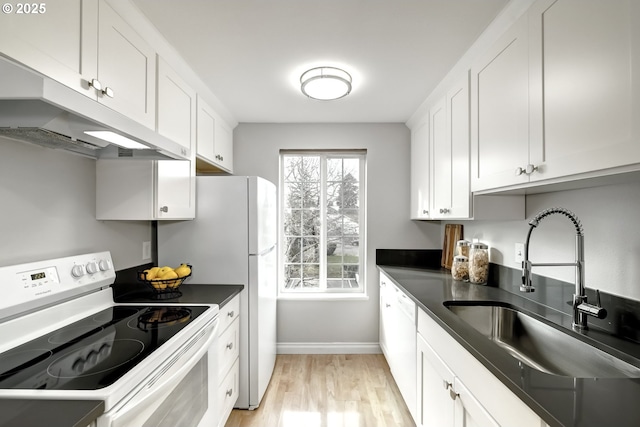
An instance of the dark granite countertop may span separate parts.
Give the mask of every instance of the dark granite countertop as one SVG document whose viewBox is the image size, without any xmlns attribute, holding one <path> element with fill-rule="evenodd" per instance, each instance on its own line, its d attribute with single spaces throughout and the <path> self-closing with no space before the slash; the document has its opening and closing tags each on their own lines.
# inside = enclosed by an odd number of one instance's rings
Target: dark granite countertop
<svg viewBox="0 0 640 427">
<path fill-rule="evenodd" d="M 633 364 L 640 366 L 640 344 L 627 339 L 623 339 L 608 331 L 594 327 L 582 335 L 571 330 L 572 318 L 564 308 L 564 302 L 560 303 L 561 310 L 546 305 L 500 287 L 476 285 L 452 280 L 450 272 L 440 268 L 437 262 L 409 262 L 410 267 L 403 266 L 400 258 L 382 256 L 378 252 L 377 259 L 378 268 L 403 290 L 430 316 L 551 427 L 600 427 L 604 426 L 637 427 L 640 423 L 640 379 L 618 378 L 577 378 L 546 374 L 521 364 L 458 317 L 444 306 L 444 301 L 495 301 L 513 306 L 535 317 L 542 317 L 564 331 L 603 350 L 623 357 Z"/>
<path fill-rule="evenodd" d="M 54 400 L 7 399 L 1 399 L 0 404 L 0 426 L 5 427 L 85 427 L 89 425 L 104 412 L 104 401 Z"/>
<path fill-rule="evenodd" d="M 119 303 L 135 303 L 146 302 L 176 304 L 203 303 L 217 304 L 222 307 L 243 290 L 244 285 L 218 285 L 196 284 L 184 283 L 179 289 L 182 294 L 180 297 L 162 300 L 157 300 L 153 299 L 153 291 L 146 287 L 137 284 L 132 286 L 127 290 L 114 293 L 114 300 Z"/>
</svg>

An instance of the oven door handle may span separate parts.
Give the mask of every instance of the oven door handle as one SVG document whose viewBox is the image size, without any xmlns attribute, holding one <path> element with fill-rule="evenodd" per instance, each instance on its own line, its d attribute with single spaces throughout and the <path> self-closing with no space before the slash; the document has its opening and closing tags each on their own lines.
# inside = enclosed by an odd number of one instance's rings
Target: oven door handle
<svg viewBox="0 0 640 427">
<path fill-rule="evenodd" d="M 139 421 L 153 413 L 164 401 L 173 389 L 211 348 L 218 334 L 218 322 L 217 318 L 209 323 L 191 340 L 179 349 L 171 359 L 164 364 L 141 385 L 137 387 L 132 393 L 105 415 L 103 425 L 111 427 L 135 427 L 139 425 Z M 189 356 L 195 346 L 198 346 L 196 352 Z M 209 366 L 208 369 L 216 369 L 218 368 Z M 189 360 L 182 360 L 186 356 Z"/>
</svg>

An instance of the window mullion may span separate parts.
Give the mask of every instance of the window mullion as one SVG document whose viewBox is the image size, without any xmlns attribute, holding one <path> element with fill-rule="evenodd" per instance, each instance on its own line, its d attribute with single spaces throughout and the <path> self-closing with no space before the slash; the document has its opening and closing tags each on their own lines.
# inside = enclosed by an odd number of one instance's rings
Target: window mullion
<svg viewBox="0 0 640 427">
<path fill-rule="evenodd" d="M 320 243 L 319 247 L 320 253 L 319 261 L 320 259 L 320 291 L 327 291 L 327 263 L 327 230 L 326 205 L 327 201 L 326 186 L 326 172 L 327 164 L 325 155 L 320 155 L 320 204 L 319 208 L 320 224 L 320 237 L 319 239 Z"/>
</svg>

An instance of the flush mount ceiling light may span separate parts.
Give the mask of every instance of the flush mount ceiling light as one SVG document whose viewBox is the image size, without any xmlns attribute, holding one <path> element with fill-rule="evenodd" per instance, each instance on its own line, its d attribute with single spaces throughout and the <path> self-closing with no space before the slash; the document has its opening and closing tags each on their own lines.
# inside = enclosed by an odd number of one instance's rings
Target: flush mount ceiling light
<svg viewBox="0 0 640 427">
<path fill-rule="evenodd" d="M 310 98 L 320 100 L 332 100 L 341 98 L 349 94 L 352 88 L 352 79 L 350 74 L 341 69 L 333 67 L 317 67 L 304 72 L 301 76 L 300 80 L 302 93 Z"/>
</svg>

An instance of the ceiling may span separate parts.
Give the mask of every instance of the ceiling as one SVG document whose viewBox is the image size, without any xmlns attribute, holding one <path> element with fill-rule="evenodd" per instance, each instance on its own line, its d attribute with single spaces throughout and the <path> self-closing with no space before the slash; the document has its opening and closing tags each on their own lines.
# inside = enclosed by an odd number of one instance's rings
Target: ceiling
<svg viewBox="0 0 640 427">
<path fill-rule="evenodd" d="M 227 108 L 236 121 L 243 123 L 357 122 L 406 122 L 441 80 L 506 4 L 507 0 L 182 0 L 133 0 L 134 4 L 143 12 Z M 320 101 L 307 98 L 300 92 L 299 76 L 309 68 L 326 65 L 340 66 L 353 75 L 353 91 L 347 97 L 332 101 Z"/>
</svg>

